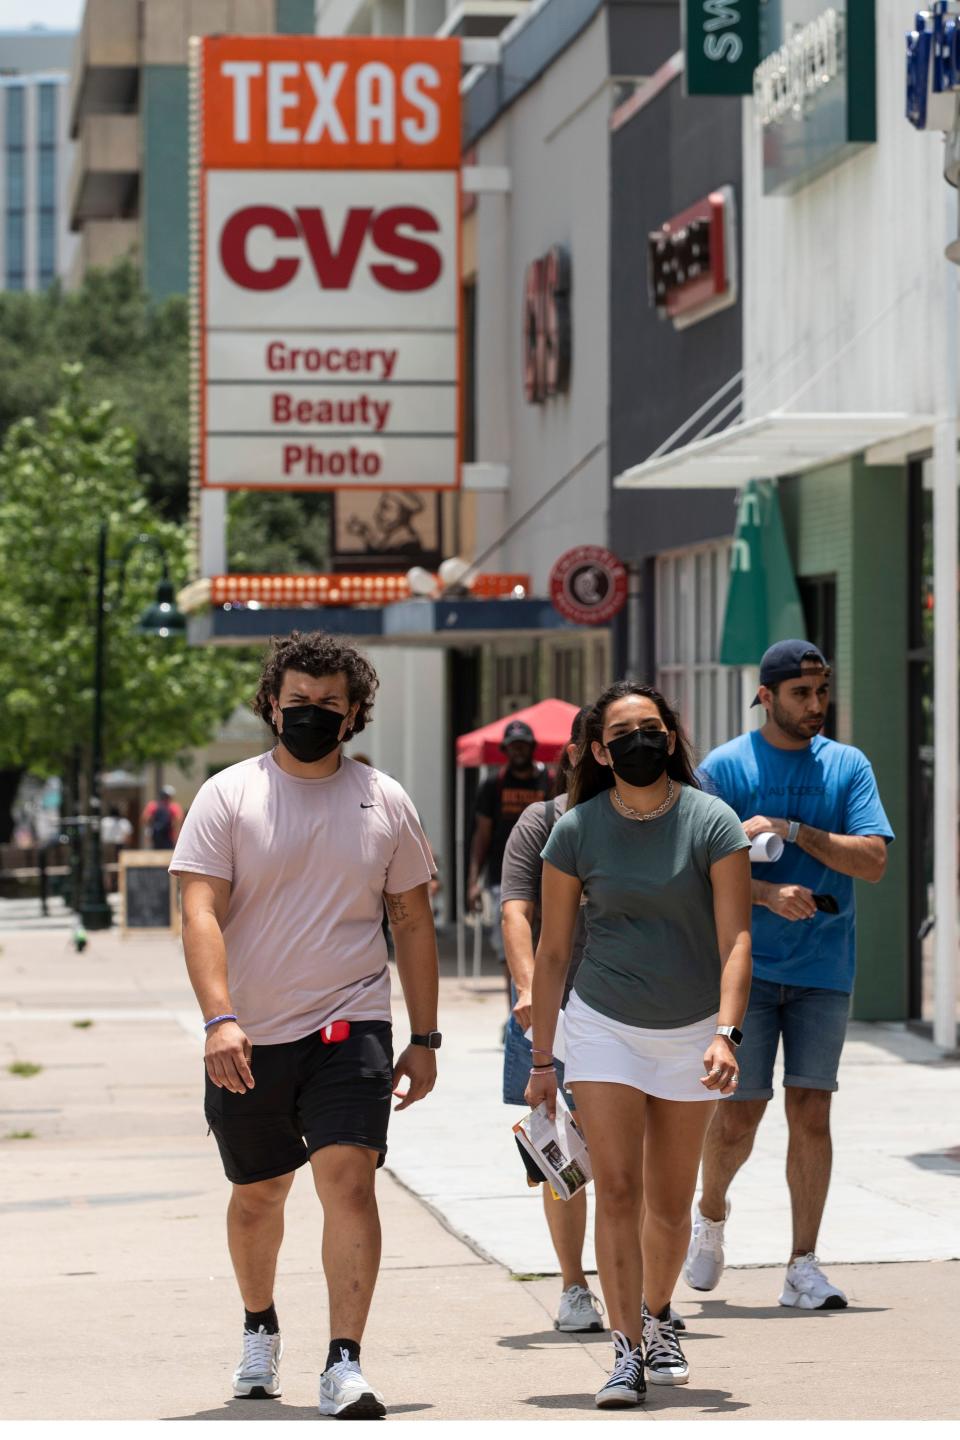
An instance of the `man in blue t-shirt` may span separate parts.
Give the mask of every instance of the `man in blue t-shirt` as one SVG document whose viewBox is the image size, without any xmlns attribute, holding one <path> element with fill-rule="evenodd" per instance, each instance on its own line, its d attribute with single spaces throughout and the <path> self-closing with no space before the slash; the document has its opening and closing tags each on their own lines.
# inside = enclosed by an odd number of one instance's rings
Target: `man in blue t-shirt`
<svg viewBox="0 0 960 1440">
<path fill-rule="evenodd" d="M 815 1252 L 830 1176 L 832 1154 L 829 1115 L 846 1028 L 855 967 L 854 878 L 878 883 L 886 868 L 886 846 L 894 838 L 881 803 L 871 765 L 861 751 L 822 736 L 830 694 L 830 669 L 820 652 L 806 641 L 790 640 L 774 644 L 763 656 L 757 700 L 767 712 L 764 726 L 715 749 L 702 763 L 700 777 L 705 789 L 722 797 L 738 814 L 750 839 L 771 831 L 784 842 L 780 860 L 753 866 L 753 981 L 739 1055 L 739 1089 L 718 1110 L 707 1136 L 703 1160 L 703 1189 L 683 1272 L 694 1289 L 713 1290 L 723 1273 L 723 1226 L 730 1209 L 726 1190 L 752 1150 L 755 1134 L 773 1092 L 773 1068 L 781 1035 L 784 1048 L 785 1107 L 789 1133 L 787 1167 L 793 1219 L 793 1245 L 780 1304 L 807 1309 L 845 1309 L 846 1297 L 821 1271 Z"/>
</svg>

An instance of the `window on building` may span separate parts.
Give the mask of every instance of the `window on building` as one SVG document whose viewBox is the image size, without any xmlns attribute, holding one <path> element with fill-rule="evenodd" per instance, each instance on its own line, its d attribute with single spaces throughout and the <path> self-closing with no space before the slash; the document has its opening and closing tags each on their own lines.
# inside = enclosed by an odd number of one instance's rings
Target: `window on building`
<svg viewBox="0 0 960 1440">
<path fill-rule="evenodd" d="M 41 147 L 55 148 L 57 139 L 57 93 L 58 87 L 53 84 L 46 83 L 39 85 L 38 123 L 38 142 Z"/>
<path fill-rule="evenodd" d="M 7 150 L 6 158 L 6 171 L 5 198 L 7 211 L 22 212 L 25 205 L 25 157 L 22 149 Z"/>
<path fill-rule="evenodd" d="M 56 152 L 51 149 L 40 149 L 37 154 L 37 184 L 38 206 L 41 211 L 55 212 L 57 199 L 56 190 Z"/>
<path fill-rule="evenodd" d="M 6 88 L 5 142 L 7 150 L 22 149 L 25 143 L 24 126 L 24 87 L 15 85 Z"/>
<path fill-rule="evenodd" d="M 553 697 L 580 706 L 582 702 L 584 687 L 584 661 L 583 651 L 580 646 L 559 648 L 554 650 L 552 658 L 552 682 L 551 692 Z"/>
<path fill-rule="evenodd" d="M 4 280 L 5 288 L 9 290 L 23 290 L 25 283 L 25 253 L 24 216 L 22 211 L 8 210 L 5 219 L 5 265 Z"/>
<path fill-rule="evenodd" d="M 38 258 L 37 262 L 38 274 L 38 281 L 40 288 L 47 288 L 56 277 L 56 215 L 51 211 L 41 211 L 38 217 Z"/>
<path fill-rule="evenodd" d="M 496 655 L 495 668 L 496 692 L 495 702 L 497 715 L 503 715 L 534 703 L 535 697 L 534 689 L 535 651 L 531 650 Z"/>
<path fill-rule="evenodd" d="M 658 686 L 676 706 L 698 757 L 742 731 L 741 673 L 739 668 L 720 665 L 718 659 L 730 566 L 731 545 L 728 540 L 659 556 L 656 562 L 656 669 Z"/>
</svg>

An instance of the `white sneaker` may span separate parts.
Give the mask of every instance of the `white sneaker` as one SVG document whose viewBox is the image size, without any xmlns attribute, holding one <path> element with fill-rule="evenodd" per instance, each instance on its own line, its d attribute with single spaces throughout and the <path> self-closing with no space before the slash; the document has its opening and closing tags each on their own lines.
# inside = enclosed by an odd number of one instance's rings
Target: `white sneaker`
<svg viewBox="0 0 960 1440">
<path fill-rule="evenodd" d="M 661 1316 L 653 1316 L 644 1302 L 642 1313 L 644 1354 L 646 1371 L 651 1383 L 665 1385 L 679 1385 L 688 1383 L 689 1367 L 677 1338 L 669 1306 Z"/>
<path fill-rule="evenodd" d="M 234 1397 L 239 1398 L 267 1398 L 280 1396 L 279 1363 L 283 1350 L 281 1335 L 277 1333 L 268 1333 L 261 1324 L 257 1332 L 243 1331 L 243 1355 L 233 1377 Z"/>
<path fill-rule="evenodd" d="M 713 1290 L 719 1282 L 724 1268 L 723 1240 L 725 1220 L 730 1215 L 730 1202 L 727 1200 L 724 1221 L 715 1222 L 704 1217 L 698 1205 L 694 1208 L 692 1233 L 686 1259 L 683 1268 L 684 1279 L 691 1288 L 702 1291 Z"/>
<path fill-rule="evenodd" d="M 554 1323 L 555 1330 L 563 1332 L 602 1332 L 605 1328 L 602 1321 L 603 1309 L 602 1303 L 598 1299 L 588 1288 L 574 1284 L 561 1294 L 557 1318 Z"/>
<path fill-rule="evenodd" d="M 382 1419 L 386 1413 L 382 1395 L 369 1384 L 363 1376 L 358 1362 L 350 1359 L 346 1351 L 341 1350 L 343 1358 L 321 1374 L 319 1384 L 319 1413 L 345 1419 Z"/>
<path fill-rule="evenodd" d="M 621 1408 L 638 1405 L 644 1401 L 646 1396 L 643 1352 L 639 1345 L 631 1350 L 628 1339 L 620 1332 L 615 1329 L 612 1334 L 615 1350 L 615 1364 L 610 1376 L 596 1394 L 595 1403 L 598 1408 Z"/>
<path fill-rule="evenodd" d="M 848 1303 L 845 1294 L 837 1287 L 831 1284 L 821 1270 L 817 1256 L 812 1252 L 791 1261 L 787 1268 L 784 1288 L 778 1302 L 783 1306 L 812 1310 L 834 1310 L 846 1308 Z"/>
</svg>

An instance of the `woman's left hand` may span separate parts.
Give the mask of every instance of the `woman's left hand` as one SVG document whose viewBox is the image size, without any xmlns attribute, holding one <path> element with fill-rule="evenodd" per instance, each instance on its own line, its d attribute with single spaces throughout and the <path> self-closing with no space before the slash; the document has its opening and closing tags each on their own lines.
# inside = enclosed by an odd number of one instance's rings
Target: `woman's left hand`
<svg viewBox="0 0 960 1440">
<path fill-rule="evenodd" d="M 706 1089 L 728 1095 L 735 1093 L 739 1079 L 739 1067 L 734 1048 L 723 1036 L 716 1036 L 704 1053 L 704 1066 L 707 1073 L 700 1078 L 700 1082 Z"/>
</svg>

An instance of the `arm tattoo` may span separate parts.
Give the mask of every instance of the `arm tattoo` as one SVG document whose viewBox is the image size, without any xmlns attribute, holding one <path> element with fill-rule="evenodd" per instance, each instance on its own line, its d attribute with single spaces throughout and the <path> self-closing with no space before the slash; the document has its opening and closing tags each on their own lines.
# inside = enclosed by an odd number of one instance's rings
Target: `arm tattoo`
<svg viewBox="0 0 960 1440">
<path fill-rule="evenodd" d="M 403 895 L 395 895 L 385 894 L 384 897 L 387 908 L 389 920 L 391 924 L 401 923 L 409 918 L 409 913 L 405 899 Z"/>
</svg>

